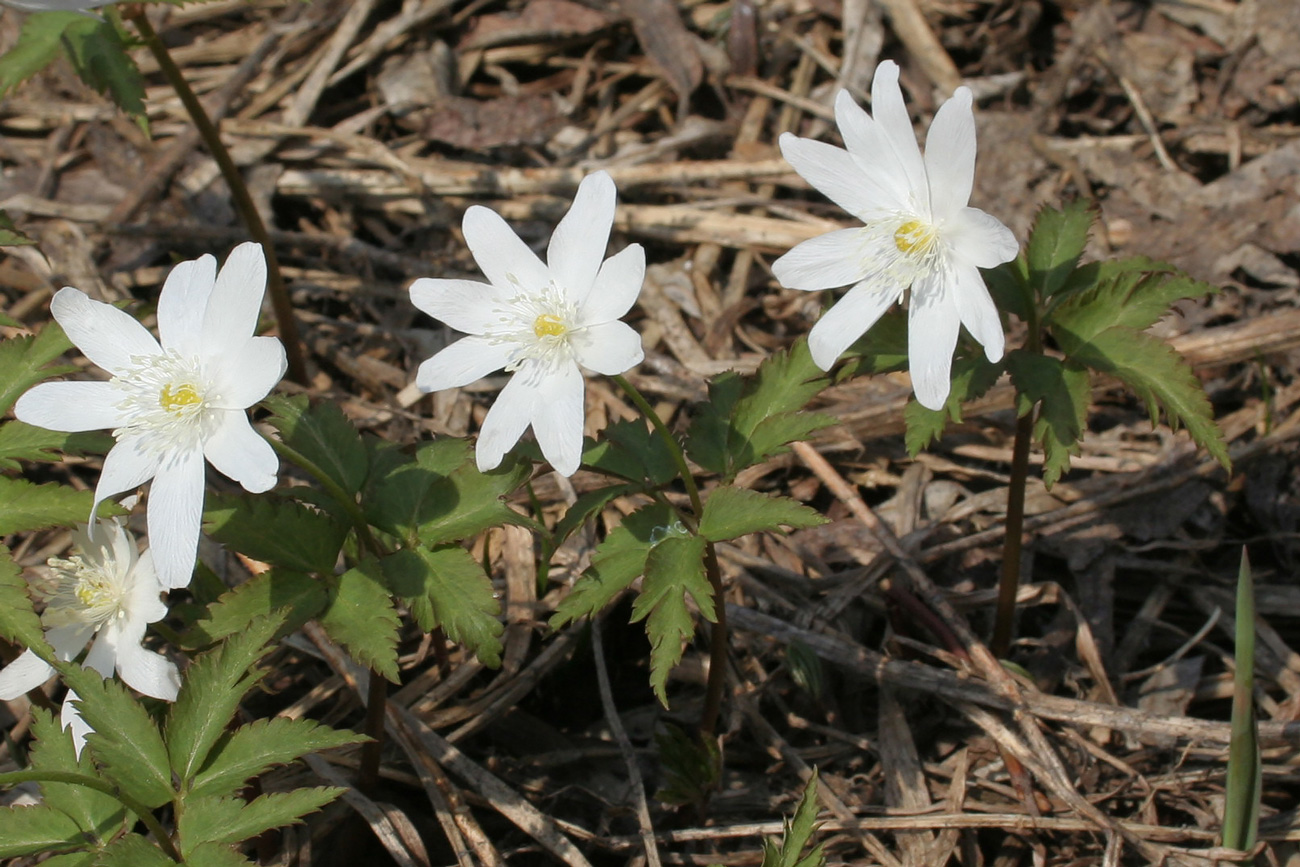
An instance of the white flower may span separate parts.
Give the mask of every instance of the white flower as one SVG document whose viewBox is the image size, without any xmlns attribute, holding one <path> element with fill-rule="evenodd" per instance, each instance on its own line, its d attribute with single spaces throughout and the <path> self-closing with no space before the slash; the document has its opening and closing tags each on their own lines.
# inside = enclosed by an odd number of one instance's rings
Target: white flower
<svg viewBox="0 0 1300 867">
<path fill-rule="evenodd" d="M 477 441 L 476 458 L 480 471 L 495 468 L 531 423 L 544 457 L 563 475 L 572 475 L 580 465 L 585 414 L 583 376 L 580 366 L 604 375 L 622 374 L 645 358 L 639 335 L 620 319 L 631 307 L 639 293 L 645 273 L 644 249 L 634 243 L 602 263 L 615 211 L 616 188 L 608 173 L 598 172 L 583 178 L 572 206 L 553 233 L 544 265 L 495 212 L 478 205 L 467 210 L 462 227 L 467 245 L 490 284 L 450 279 L 417 279 L 410 288 L 412 302 L 421 310 L 468 335 L 424 362 L 418 369 L 416 383 L 425 392 L 466 385 L 501 367 L 514 374 L 486 415 Z"/>
<path fill-rule="evenodd" d="M 200 529 L 205 482 L 204 460 L 251 492 L 268 491 L 277 481 L 278 460 L 270 444 L 253 430 L 245 410 L 265 396 L 286 371 L 285 351 L 277 338 L 254 336 L 265 286 L 265 261 L 259 244 L 247 243 L 235 248 L 218 274 L 211 254 L 179 264 L 170 272 L 159 298 L 157 314 L 161 344 L 132 316 L 67 286 L 58 292 L 50 305 L 54 317 L 88 358 L 113 375 L 108 382 L 54 382 L 37 385 L 16 402 L 15 415 L 23 422 L 59 431 L 82 431 L 111 428 L 118 442 L 106 456 L 94 504 L 153 479 L 147 502 L 148 532 L 159 578 L 165 589 L 186 586 L 192 575 Z"/>
<path fill-rule="evenodd" d="M 857 106 L 845 90 L 837 94 L 835 118 L 848 150 L 786 133 L 779 139 L 783 155 L 810 184 L 864 223 L 864 227 L 839 230 L 800 243 L 772 265 L 776 277 L 786 288 L 821 290 L 852 284 L 851 290 L 813 327 L 808 340 L 814 361 L 825 370 L 910 287 L 909 359 L 914 389 L 919 402 L 930 409 L 942 409 L 949 392 L 952 355 L 962 324 L 983 347 L 990 361 L 1000 360 L 1005 345 L 1001 322 L 978 268 L 990 268 L 1016 257 L 1019 245 L 1008 228 L 986 212 L 967 206 L 973 183 L 976 142 L 971 91 L 962 86 L 939 108 L 929 130 L 923 159 L 898 84 L 898 66 L 890 60 L 878 65 L 872 87 L 873 118 Z"/>
<path fill-rule="evenodd" d="M 168 701 L 175 700 L 181 682 L 176 666 L 164 657 L 140 646 L 147 626 L 167 614 L 151 553 L 138 554 L 134 538 L 118 520 L 101 520 L 94 540 L 84 524 L 74 534 L 74 553 L 68 560 L 50 559 L 51 579 L 37 590 L 47 601 L 42 617 L 47 639 L 60 660 L 72 660 L 93 640 L 83 665 L 108 678 L 117 670 L 124 682 L 145 695 Z M 28 649 L 0 672 L 0 700 L 10 701 L 43 684 L 56 670 Z M 78 754 L 90 728 L 75 710 L 76 693 L 68 691 L 61 715 L 64 728 L 71 726 Z"/>
</svg>

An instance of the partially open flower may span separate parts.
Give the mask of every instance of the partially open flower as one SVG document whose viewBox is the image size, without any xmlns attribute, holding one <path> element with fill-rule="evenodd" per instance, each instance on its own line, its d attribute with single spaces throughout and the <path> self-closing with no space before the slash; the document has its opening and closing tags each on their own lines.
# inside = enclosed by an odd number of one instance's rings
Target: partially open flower
<svg viewBox="0 0 1300 867">
<path fill-rule="evenodd" d="M 118 520 L 100 520 L 93 540 L 86 525 L 74 532 L 74 553 L 67 559 L 50 559 L 50 579 L 36 589 L 46 602 L 41 616 L 47 639 L 59 659 L 72 660 L 93 641 L 83 664 L 107 678 L 117 672 L 125 683 L 147 696 L 174 701 L 181 681 L 176 666 L 164 657 L 141 646 L 147 625 L 167 615 L 151 552 L 138 554 L 134 538 Z M 0 700 L 10 701 L 38 687 L 55 674 L 55 669 L 28 649 L 0 672 Z M 78 753 L 89 728 L 75 710 L 76 693 L 69 692 L 64 702 L 62 717 L 64 727 L 72 726 Z"/>
</svg>

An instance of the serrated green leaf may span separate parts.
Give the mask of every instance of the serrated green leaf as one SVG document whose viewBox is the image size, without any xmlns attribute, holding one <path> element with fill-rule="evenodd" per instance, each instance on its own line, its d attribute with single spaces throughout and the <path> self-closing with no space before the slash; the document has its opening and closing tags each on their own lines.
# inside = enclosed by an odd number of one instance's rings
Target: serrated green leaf
<svg viewBox="0 0 1300 867">
<path fill-rule="evenodd" d="M 675 528 L 681 526 L 678 517 L 666 506 L 651 504 L 629 515 L 596 547 L 590 564 L 575 583 L 571 592 L 559 604 L 550 622 L 552 629 L 558 629 L 567 623 L 584 616 L 594 616 L 643 573 L 650 549 L 669 532 L 676 532 Z"/>
<path fill-rule="evenodd" d="M 66 814 L 88 835 L 91 841 L 107 841 L 125 829 L 129 813 L 117 799 L 85 786 L 66 783 L 42 782 L 41 787 L 45 804 Z M 49 712 L 39 708 L 33 708 L 34 721 L 32 731 L 35 741 L 29 754 L 32 770 L 86 774 L 95 777 L 95 771 L 87 756 L 78 759 L 74 749 L 72 737 Z"/>
<path fill-rule="evenodd" d="M 554 544 L 558 546 L 589 519 L 605 508 L 609 503 L 618 498 L 634 492 L 640 489 L 640 485 L 634 483 L 594 489 L 579 495 L 573 504 L 569 506 L 564 515 L 556 524 L 552 534 Z"/>
<path fill-rule="evenodd" d="M 46 379 L 76 370 L 72 365 L 49 365 L 71 347 L 71 343 L 56 322 L 50 321 L 34 336 L 13 337 L 0 342 L 0 413 L 8 412 L 20 395 L 33 385 Z"/>
<path fill-rule="evenodd" d="M 678 806 L 706 804 L 712 792 L 717 790 L 721 779 L 722 759 L 717 740 L 711 737 L 694 737 L 675 724 L 666 722 L 662 731 L 654 733 L 664 784 L 655 794 L 656 798 L 665 803 Z"/>
<path fill-rule="evenodd" d="M 824 862 L 821 844 L 817 846 L 801 859 L 800 854 L 809 843 L 817 829 L 817 798 L 818 776 L 815 770 L 803 792 L 793 819 L 785 820 L 781 842 L 764 840 L 764 856 L 761 867 L 820 867 Z"/>
<path fill-rule="evenodd" d="M 686 451 L 695 463 L 707 470 L 723 476 L 727 472 L 729 460 L 729 443 L 732 429 L 731 418 L 736 404 L 745 389 L 745 380 L 736 372 L 726 372 L 715 377 L 708 382 L 708 400 L 693 410 L 692 420 L 685 437 Z"/>
<path fill-rule="evenodd" d="M 587 439 L 582 459 L 582 465 L 635 482 L 648 482 L 655 486 L 665 484 L 677 476 L 676 464 L 672 455 L 658 434 L 651 430 L 643 419 L 622 420 L 608 425 L 597 440 Z"/>
<path fill-rule="evenodd" d="M 1044 452 L 1043 481 L 1048 488 L 1052 487 L 1064 472 L 1068 471 L 1071 456 L 1079 453 L 1079 441 L 1086 427 L 1091 395 L 1088 369 L 1071 362 L 1022 350 L 1015 350 L 1006 357 L 1006 364 L 1017 392 L 1017 413 L 1022 417 L 1032 411 L 1035 405 L 1041 405 L 1033 430 L 1033 438 L 1042 445 Z"/>
<path fill-rule="evenodd" d="M 244 695 L 262 675 L 261 671 L 251 670 L 270 649 L 267 644 L 283 622 L 279 616 L 257 619 L 242 632 L 231 637 L 222 645 L 201 655 L 188 669 L 178 697 L 169 710 L 165 730 L 171 769 L 184 786 L 205 762 L 212 747 L 234 715 Z"/>
<path fill-rule="evenodd" d="M 1111 374 L 1129 386 L 1147 406 L 1154 425 L 1157 421 L 1162 408 L 1173 427 L 1184 426 L 1195 441 L 1226 468 L 1231 464 L 1223 434 L 1214 420 L 1213 410 L 1200 382 L 1184 359 L 1164 341 L 1143 332 L 1117 325 L 1102 332 L 1087 342 L 1075 340 L 1063 330 L 1056 333 L 1069 358 L 1100 372 Z"/>
<path fill-rule="evenodd" d="M 81 830 L 73 819 L 62 812 L 47 805 L 0 807 L 0 857 L 6 858 L 84 848 L 86 844 L 82 836 Z"/>
<path fill-rule="evenodd" d="M 705 504 L 699 528 L 700 535 L 711 541 L 719 542 L 762 531 L 776 531 L 785 526 L 801 529 L 827 523 L 827 519 L 816 511 L 792 499 L 734 487 L 721 487 L 713 490 Z"/>
<path fill-rule="evenodd" d="M 67 455 L 107 452 L 114 442 L 111 436 L 95 433 L 72 433 L 52 431 L 26 424 L 16 420 L 0 424 L 0 469 L 21 470 L 20 460 L 47 462 L 59 462 Z"/>
<path fill-rule="evenodd" d="M 247 867 L 256 864 L 241 855 L 234 844 L 220 843 L 204 843 L 198 845 L 185 856 L 185 867 Z"/>
<path fill-rule="evenodd" d="M 71 663 L 63 663 L 58 666 L 64 679 L 79 697 L 77 708 L 93 731 L 87 736 L 86 747 L 101 767 L 103 776 L 146 807 L 155 808 L 171 800 L 173 791 L 166 747 L 156 725 L 142 705 L 132 698 L 123 685 L 114 680 L 103 680 L 98 673 Z"/>
<path fill-rule="evenodd" d="M 273 414 L 268 420 L 280 433 L 284 443 L 310 461 L 348 494 L 354 495 L 360 492 L 368 471 L 367 449 L 358 431 L 334 403 L 322 402 L 310 407 L 305 395 L 290 397 L 274 395 L 263 401 Z"/>
<path fill-rule="evenodd" d="M 216 540 L 250 557 L 287 570 L 299 572 L 333 573 L 349 528 L 328 514 L 291 500 L 267 496 L 224 495 L 209 494 L 204 514 L 205 529 Z"/>
<path fill-rule="evenodd" d="M 298 822 L 306 814 L 314 812 L 338 797 L 345 789 L 337 787 L 299 788 L 291 792 L 263 794 L 247 804 L 238 798 L 188 797 L 178 825 L 182 854 L 186 856 L 203 843 L 238 843 L 269 830 Z"/>
<path fill-rule="evenodd" d="M 233 794 L 251 778 L 260 775 L 274 766 L 289 763 L 304 755 L 363 741 L 364 737 L 350 731 L 335 730 L 306 719 L 271 718 L 259 720 L 222 735 L 209 752 L 206 764 L 194 778 L 189 794 L 212 796 Z"/>
<path fill-rule="evenodd" d="M 358 663 L 375 670 L 392 682 L 398 682 L 397 649 L 400 620 L 377 564 L 369 560 L 359 567 L 351 569 L 332 581 L 329 605 L 317 620 L 332 639 L 345 648 Z"/>
<path fill-rule="evenodd" d="M 382 560 L 381 565 L 389 589 L 407 604 L 420 627 L 427 632 L 440 626 L 451 640 L 464 644 L 476 654 L 484 664 L 495 667 L 500 664 L 500 655 L 503 648 L 499 638 L 505 628 L 498 618 L 500 611 L 490 580 L 481 567 L 465 549 L 456 544 L 430 549 L 404 549 Z"/>
<path fill-rule="evenodd" d="M 99 853 L 95 851 L 81 851 L 62 854 L 47 858 L 40 862 L 41 867 L 93 867 Z"/>
<path fill-rule="evenodd" d="M 57 526 L 73 526 L 86 523 L 90 516 L 94 498 L 94 491 L 80 491 L 58 483 L 33 484 L 23 479 L 0 475 L 0 536 Z M 102 510 L 100 514 L 112 514 Z"/>
<path fill-rule="evenodd" d="M 1217 287 L 1194 280 L 1172 266 L 1142 257 L 1104 261 L 1087 270 L 1091 280 L 1068 295 L 1052 308 L 1046 324 L 1051 330 L 1064 332 L 1069 340 L 1086 342 L 1108 328 L 1121 326 L 1144 331 L 1169 312 L 1172 305 L 1179 300 L 1201 297 L 1216 293 Z"/>
<path fill-rule="evenodd" d="M 62 54 L 62 33 L 68 25 L 85 16 L 74 12 L 41 12 L 27 16 L 14 47 L 0 57 L 0 97 L 3 97 L 23 82 L 37 74 Z"/>
<path fill-rule="evenodd" d="M 840 382 L 860 375 L 875 374 L 907 369 L 909 360 L 907 311 L 900 307 L 894 307 L 881 316 L 873 326 L 848 348 L 842 357 L 847 361 L 835 374 L 835 381 Z"/>
<path fill-rule="evenodd" d="M 0 246 L 26 246 L 35 245 L 37 242 L 19 230 L 5 211 L 0 210 Z M 4 74 L 5 61 L 12 52 L 0 57 L 0 97 L 8 89 L 3 86 Z M 16 327 L 14 322 L 10 320 L 11 327 Z"/>
<path fill-rule="evenodd" d="M 1029 283 L 1028 264 L 1023 253 L 1012 260 L 987 270 L 981 269 L 981 274 L 997 309 L 1006 313 L 1013 314 L 1022 321 L 1026 322 L 1030 320 L 1036 305 L 1033 291 Z"/>
<path fill-rule="evenodd" d="M 1252 575 L 1247 554 L 1243 547 L 1239 570 L 1234 619 L 1235 646 L 1234 661 L 1234 685 L 1222 836 L 1224 847 L 1246 850 L 1253 849 L 1257 837 L 1262 791 L 1262 765 L 1254 703 L 1255 635 L 1255 604 Z"/>
<path fill-rule="evenodd" d="M 291 571 L 272 569 L 257 575 L 222 596 L 208 607 L 205 617 L 197 623 L 186 637 L 186 648 L 195 648 L 244 631 L 257 619 L 281 612 L 285 619 L 276 636 L 281 636 L 295 631 L 309 620 L 318 616 L 329 603 L 329 592 L 324 581 Z"/>
<path fill-rule="evenodd" d="M 177 867 L 175 863 L 154 844 L 144 837 L 137 834 L 128 834 L 115 840 L 102 850 L 94 862 L 94 867 Z M 194 862 L 187 861 L 186 867 L 197 866 Z"/>
<path fill-rule="evenodd" d="M 1059 209 L 1043 207 L 1036 216 L 1026 250 L 1029 285 L 1037 291 L 1039 298 L 1046 300 L 1065 287 L 1086 246 L 1089 232 L 1096 217 L 1096 209 L 1085 200 L 1077 200 Z"/>
<path fill-rule="evenodd" d="M 109 21 L 91 16 L 81 16 L 80 20 L 67 24 L 63 30 L 62 41 L 65 53 L 81 79 L 88 85 L 109 98 L 147 133 L 148 127 L 144 104 L 144 80 L 117 28 Z"/>
<path fill-rule="evenodd" d="M 956 423 L 961 423 L 963 404 L 967 401 L 977 399 L 987 392 L 1000 376 L 1004 368 L 1004 362 L 990 363 L 982 353 L 974 357 L 963 357 L 953 360 L 950 392 L 944 407 L 938 410 L 932 410 L 923 406 L 913 398 L 904 409 L 905 433 L 905 442 L 909 455 L 914 457 L 931 443 L 939 439 L 950 420 Z"/>
<path fill-rule="evenodd" d="M 674 534 L 658 542 L 650 551 L 645 564 L 645 576 L 641 592 L 633 606 L 632 623 L 645 619 L 647 635 L 651 643 L 651 664 L 650 683 L 661 703 L 667 708 L 666 682 L 670 671 L 682 658 L 684 641 L 694 634 L 695 627 L 685 597 L 690 595 L 703 617 L 712 623 L 717 619 L 712 589 L 705 575 L 704 556 L 707 542 L 702 536 Z"/>
<path fill-rule="evenodd" d="M 423 444 L 417 451 L 416 459 L 419 465 L 441 476 L 431 487 L 420 514 L 417 532 L 419 540 L 427 547 L 468 539 L 493 526 L 513 524 L 542 530 L 532 519 L 511 509 L 503 499 L 518 489 L 532 473 L 528 461 L 509 457 L 497 468 L 486 473 L 480 472 L 475 464 L 468 441 L 448 438 Z M 444 470 L 454 457 L 458 460 L 454 469 Z"/>
<path fill-rule="evenodd" d="M 28 591 L 28 584 L 22 576 L 20 568 L 13 560 L 8 548 L 0 544 L 0 637 L 20 646 L 36 649 L 42 658 L 53 659 L 53 652 L 45 640 L 43 627 Z"/>
</svg>

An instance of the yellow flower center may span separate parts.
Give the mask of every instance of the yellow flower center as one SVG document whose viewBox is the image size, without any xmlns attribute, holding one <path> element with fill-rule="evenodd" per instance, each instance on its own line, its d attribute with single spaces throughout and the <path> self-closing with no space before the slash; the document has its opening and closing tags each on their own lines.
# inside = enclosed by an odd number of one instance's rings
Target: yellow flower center
<svg viewBox="0 0 1300 867">
<path fill-rule="evenodd" d="M 83 573 L 78 578 L 77 584 L 73 592 L 77 599 L 88 609 L 102 609 L 110 607 L 116 607 L 118 601 L 117 596 L 117 589 L 105 576 L 94 573 Z"/>
<path fill-rule="evenodd" d="M 932 226 L 919 220 L 910 220 L 900 225 L 895 233 L 894 238 L 897 249 L 905 255 L 924 254 L 935 240 L 936 234 Z"/>
<path fill-rule="evenodd" d="M 564 335 L 568 329 L 564 322 L 552 314 L 541 314 L 536 319 L 533 327 L 535 335 L 539 338 L 548 337 L 559 337 Z"/>
<path fill-rule="evenodd" d="M 173 413 L 180 412 L 187 408 L 201 403 L 202 398 L 193 384 L 185 383 L 174 386 L 170 383 L 162 387 L 159 397 L 159 403 L 162 408 Z"/>
</svg>

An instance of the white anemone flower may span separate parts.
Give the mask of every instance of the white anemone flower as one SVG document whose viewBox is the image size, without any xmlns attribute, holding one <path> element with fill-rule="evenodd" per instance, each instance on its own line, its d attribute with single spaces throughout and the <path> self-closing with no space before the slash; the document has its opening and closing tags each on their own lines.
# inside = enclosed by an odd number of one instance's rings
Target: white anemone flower
<svg viewBox="0 0 1300 867">
<path fill-rule="evenodd" d="M 813 186 L 866 225 L 835 231 L 801 242 L 772 265 L 775 276 L 785 287 L 813 291 L 851 285 L 848 292 L 813 328 L 808 339 L 813 360 L 825 370 L 910 287 L 909 364 L 917 401 L 931 409 L 942 409 L 949 395 L 951 365 L 960 325 L 964 325 L 993 362 L 1003 357 L 1004 337 L 998 313 L 978 268 L 990 268 L 1014 258 L 1019 249 L 1014 234 L 996 218 L 968 204 L 973 185 L 976 139 L 971 90 L 962 86 L 938 110 L 928 132 L 924 157 L 918 147 L 898 82 L 899 70 L 893 61 L 879 64 L 872 85 L 872 116 L 860 109 L 846 91 L 840 91 L 835 102 L 836 120 L 847 150 L 787 133 L 779 141 L 785 159 Z"/>
<path fill-rule="evenodd" d="M 116 671 L 125 683 L 145 695 L 168 701 L 176 699 L 181 680 L 176 666 L 163 656 L 140 646 L 148 624 L 165 617 L 168 609 L 159 596 L 162 591 L 150 551 L 138 555 L 134 538 L 118 520 L 100 520 L 94 539 L 85 524 L 74 532 L 74 554 L 68 559 L 49 559 L 50 579 L 36 588 L 47 604 L 41 616 L 48 641 L 60 660 L 72 660 L 93 640 L 83 664 L 107 679 Z M 10 701 L 36 688 L 54 675 L 56 670 L 29 649 L 0 671 L 0 700 Z M 90 727 L 76 710 L 77 695 L 70 690 L 65 697 L 61 717 L 64 729 L 71 727 L 78 754 Z"/>
<path fill-rule="evenodd" d="M 112 375 L 108 382 L 67 381 L 38 384 L 15 404 L 15 416 L 30 424 L 64 432 L 112 429 L 117 442 L 106 457 L 95 495 L 95 508 L 101 500 L 153 480 L 147 502 L 148 531 L 159 580 L 168 589 L 187 585 L 192 575 L 200 531 L 205 482 L 204 459 L 252 493 L 267 491 L 277 482 L 278 460 L 270 444 L 253 430 L 245 410 L 267 395 L 286 371 L 286 354 L 277 337 L 254 337 L 265 287 L 266 265 L 260 245 L 249 242 L 234 249 L 219 273 L 211 254 L 178 264 L 169 274 L 158 300 L 157 317 L 161 343 L 130 315 L 68 286 L 58 291 L 50 305 L 54 317 L 87 357 Z"/>
<path fill-rule="evenodd" d="M 482 472 L 495 468 L 530 424 L 544 456 L 559 473 L 571 476 L 580 466 L 585 415 L 583 368 L 605 375 L 619 375 L 644 360 L 640 336 L 620 318 L 630 309 L 640 292 L 645 272 L 644 249 L 635 243 L 606 260 L 604 256 L 615 212 L 616 188 L 608 173 L 598 172 L 583 178 L 571 208 L 551 235 L 545 265 L 496 213 L 482 206 L 471 207 L 464 216 L 463 231 L 468 247 L 489 283 L 449 279 L 418 278 L 410 287 L 412 301 L 419 309 L 467 335 L 422 363 L 415 378 L 419 388 L 426 392 L 467 385 L 500 368 L 514 373 L 485 417 L 476 446 L 476 462 Z"/>
</svg>

